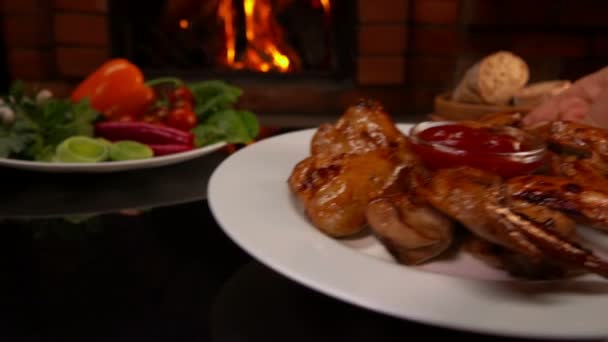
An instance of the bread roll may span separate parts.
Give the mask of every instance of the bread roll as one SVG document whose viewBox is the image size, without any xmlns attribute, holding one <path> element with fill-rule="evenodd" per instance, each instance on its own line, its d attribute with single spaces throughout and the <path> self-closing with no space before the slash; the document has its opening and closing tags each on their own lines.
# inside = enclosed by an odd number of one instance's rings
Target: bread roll
<svg viewBox="0 0 608 342">
<path fill-rule="evenodd" d="M 516 92 L 520 90 L 529 80 L 529 70 L 528 66 L 524 60 L 518 56 L 508 51 L 499 51 L 495 53 L 487 56 L 467 70 L 463 78 L 453 93 L 452 97 L 454 101 L 505 105 L 511 101 Z"/>
</svg>

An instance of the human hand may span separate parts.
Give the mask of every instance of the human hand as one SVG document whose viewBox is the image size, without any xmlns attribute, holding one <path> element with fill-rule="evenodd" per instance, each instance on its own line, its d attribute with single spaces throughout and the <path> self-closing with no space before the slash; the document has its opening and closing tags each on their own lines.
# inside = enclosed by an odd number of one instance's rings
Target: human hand
<svg viewBox="0 0 608 342">
<path fill-rule="evenodd" d="M 569 88 L 560 94 L 553 97 L 542 104 L 533 110 L 524 118 L 523 123 L 529 125 L 544 121 L 566 120 L 582 122 L 601 127 L 608 128 L 608 66 L 578 80 Z"/>
</svg>

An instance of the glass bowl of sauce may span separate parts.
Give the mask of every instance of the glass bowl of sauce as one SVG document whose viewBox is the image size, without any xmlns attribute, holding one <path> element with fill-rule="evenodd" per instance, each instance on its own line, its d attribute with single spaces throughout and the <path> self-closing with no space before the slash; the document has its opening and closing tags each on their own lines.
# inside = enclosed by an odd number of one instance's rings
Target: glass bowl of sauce
<svg viewBox="0 0 608 342">
<path fill-rule="evenodd" d="M 517 128 L 509 127 L 487 127 L 470 123 L 447 121 L 417 123 L 410 131 L 410 137 L 413 143 L 413 149 L 427 167 L 432 170 L 464 166 L 469 166 L 493 172 L 505 178 L 532 173 L 546 164 L 546 146 L 543 140 Z"/>
</svg>

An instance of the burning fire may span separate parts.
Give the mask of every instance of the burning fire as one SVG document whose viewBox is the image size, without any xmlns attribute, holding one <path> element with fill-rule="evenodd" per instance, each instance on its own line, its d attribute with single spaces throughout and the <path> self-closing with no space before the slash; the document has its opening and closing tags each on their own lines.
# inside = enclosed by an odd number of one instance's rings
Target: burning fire
<svg viewBox="0 0 608 342">
<path fill-rule="evenodd" d="M 263 72 L 274 70 L 283 73 L 298 70 L 301 63 L 299 57 L 287 43 L 282 29 L 275 16 L 272 0 L 240 0 L 245 17 L 245 25 L 246 47 L 243 53 L 237 56 L 236 40 L 237 42 L 236 13 L 233 0 L 220 0 L 217 13 L 223 23 L 225 39 L 225 51 L 221 57 L 224 64 L 234 69 L 248 69 Z M 330 0 L 313 0 L 313 2 L 320 3 L 326 16 L 330 13 L 331 7 Z"/>
<path fill-rule="evenodd" d="M 329 14 L 331 9 L 330 0 L 320 0 L 321 5 L 323 6 L 324 12 L 324 13 Z"/>
</svg>

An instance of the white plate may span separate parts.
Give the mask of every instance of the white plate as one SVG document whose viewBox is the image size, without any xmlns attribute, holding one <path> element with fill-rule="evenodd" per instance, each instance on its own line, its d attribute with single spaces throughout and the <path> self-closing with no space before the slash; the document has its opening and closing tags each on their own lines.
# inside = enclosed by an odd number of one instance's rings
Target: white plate
<svg viewBox="0 0 608 342">
<path fill-rule="evenodd" d="M 245 250 L 266 265 L 296 281 L 326 294 L 357 305 L 394 316 L 441 326 L 471 331 L 513 336 L 555 338 L 600 338 L 608 336 L 608 281 L 592 275 L 569 280 L 534 282 L 512 279 L 501 272 L 490 268 L 463 253 L 447 260 L 434 262 L 424 267 L 409 267 L 396 264 L 377 240 L 369 236 L 347 240 L 335 240 L 321 233 L 310 224 L 288 189 L 287 179 L 295 164 L 309 154 L 309 145 L 314 129 L 285 134 L 267 139 L 247 147 L 230 156 L 216 169 L 210 180 L 208 192 L 209 205 L 218 222 L 228 235 Z M 406 133 L 411 126 L 403 124 L 398 126 Z"/>
<path fill-rule="evenodd" d="M 0 158 L 0 167 L 7 167 L 33 171 L 57 173 L 104 173 L 143 169 L 158 167 L 182 162 L 196 158 L 213 152 L 227 145 L 223 142 L 219 142 L 211 145 L 189 151 L 139 160 L 117 161 L 94 163 L 73 163 L 45 162 L 27 161 L 5 158 Z"/>
</svg>

